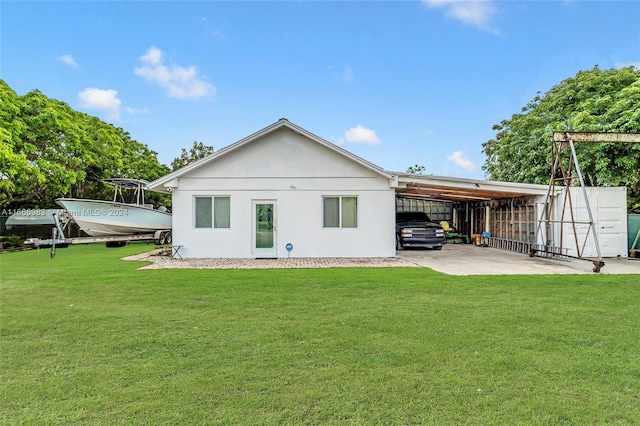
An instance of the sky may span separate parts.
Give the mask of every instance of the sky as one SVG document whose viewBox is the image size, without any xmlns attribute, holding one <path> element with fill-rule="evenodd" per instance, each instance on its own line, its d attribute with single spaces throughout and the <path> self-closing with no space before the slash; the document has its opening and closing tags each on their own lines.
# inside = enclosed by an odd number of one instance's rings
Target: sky
<svg viewBox="0 0 640 426">
<path fill-rule="evenodd" d="M 496 136 L 491 127 L 519 112 L 539 92 L 543 93 L 583 70 L 640 66 L 640 1 L 472 1 L 426 0 L 422 1 L 234 1 L 77 1 L 0 1 L 0 77 L 21 96 L 34 89 L 129 132 L 132 137 L 157 152 L 160 162 L 168 165 L 196 140 L 219 150 L 283 118 L 387 170 L 403 172 L 412 165 L 425 166 L 425 174 L 484 179 L 482 144 Z"/>
</svg>

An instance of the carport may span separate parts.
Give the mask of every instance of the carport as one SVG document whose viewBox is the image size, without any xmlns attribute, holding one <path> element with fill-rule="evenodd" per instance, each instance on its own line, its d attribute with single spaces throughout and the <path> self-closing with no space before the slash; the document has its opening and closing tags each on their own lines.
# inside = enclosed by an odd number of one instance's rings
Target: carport
<svg viewBox="0 0 640 426">
<path fill-rule="evenodd" d="M 444 220 L 450 220 L 458 230 L 469 235 L 488 234 L 489 246 L 525 253 L 543 253 L 547 255 L 585 259 L 597 256 L 598 262 L 593 261 L 595 273 L 603 266 L 602 257 L 628 257 L 627 237 L 626 187 L 586 187 L 580 169 L 574 143 L 640 143 L 640 134 L 618 133 L 554 132 L 552 146 L 552 185 L 538 185 L 464 179 L 403 173 L 397 173 L 396 210 L 407 210 L 405 200 L 423 200 L 436 200 L 451 207 L 445 209 L 451 215 L 445 215 Z M 576 191 L 572 190 L 578 180 L 581 188 Z"/>
<path fill-rule="evenodd" d="M 491 237 L 488 243 L 494 247 L 528 254 L 529 247 L 536 242 L 536 228 L 540 210 L 549 189 L 548 185 L 525 184 L 403 173 L 395 173 L 398 177 L 398 186 L 396 190 L 397 210 L 418 210 L 425 211 L 435 220 L 445 220 L 463 234 L 471 236 L 489 232 Z"/>
<path fill-rule="evenodd" d="M 396 191 L 396 210 L 401 211 L 424 211 L 435 221 L 446 221 L 465 235 L 478 237 L 484 232 L 488 232 L 491 237 L 483 241 L 492 247 L 527 254 L 531 248 L 544 243 L 540 231 L 540 221 L 545 215 L 545 199 L 550 189 L 548 185 L 524 184 L 405 173 L 393 173 L 399 177 Z M 549 214 L 551 216 L 545 225 L 550 229 L 556 241 L 552 241 L 553 248 L 564 256 L 576 256 L 577 246 L 588 257 L 600 257 L 587 224 L 589 220 L 581 191 L 571 191 L 569 203 L 565 198 L 567 192 L 563 186 L 554 186 Z M 626 201 L 626 187 L 592 187 L 586 188 L 593 213 L 593 223 L 597 225 L 602 257 L 628 257 Z M 574 226 L 560 221 L 574 216 L 581 224 Z"/>
</svg>

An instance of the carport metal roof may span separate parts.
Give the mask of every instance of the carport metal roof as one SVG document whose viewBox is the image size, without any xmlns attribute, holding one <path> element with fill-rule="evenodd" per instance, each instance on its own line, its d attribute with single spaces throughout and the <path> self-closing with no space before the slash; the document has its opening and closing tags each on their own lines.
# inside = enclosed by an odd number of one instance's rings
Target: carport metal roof
<svg viewBox="0 0 640 426">
<path fill-rule="evenodd" d="M 436 200 L 452 202 L 462 202 L 485 201 L 514 198 L 529 196 L 543 196 L 547 194 L 549 185 L 526 184 L 469 179 L 427 175 L 412 174 L 406 173 L 390 172 L 398 177 L 398 185 L 396 189 L 396 195 L 401 197 Z"/>
</svg>

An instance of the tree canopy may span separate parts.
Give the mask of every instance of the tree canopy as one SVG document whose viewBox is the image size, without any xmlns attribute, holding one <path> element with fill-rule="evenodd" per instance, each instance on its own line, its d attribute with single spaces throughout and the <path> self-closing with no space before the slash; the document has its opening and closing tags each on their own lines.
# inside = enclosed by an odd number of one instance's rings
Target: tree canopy
<svg viewBox="0 0 640 426">
<path fill-rule="evenodd" d="M 426 169 L 427 168 L 423 165 L 419 165 L 416 163 L 415 165 L 411 166 L 409 166 L 406 170 L 407 173 L 418 174 L 423 174 L 423 173 Z"/>
<path fill-rule="evenodd" d="M 619 69 L 601 70 L 597 67 L 591 70 L 579 72 L 576 76 L 563 81 L 543 95 L 539 93 L 517 114 L 493 127 L 496 137 L 482 144 L 486 159 L 483 168 L 490 178 L 496 180 L 529 183 L 548 184 L 551 177 L 551 140 L 553 131 L 596 132 L 640 132 L 640 70 L 630 67 Z M 622 143 L 585 143 L 576 145 L 577 158 L 587 186 L 626 186 L 630 210 L 640 210 L 640 144 Z"/>
<path fill-rule="evenodd" d="M 34 207 L 38 208 L 53 207 L 55 198 L 66 196 L 103 199 L 110 196 L 101 179 L 116 177 L 126 177 L 153 180 L 169 172 L 169 167 L 158 162 L 157 153 L 132 138 L 126 131 L 88 115 L 76 111 L 63 102 L 49 98 L 35 89 L 23 96 L 18 95 L 4 81 L 0 79 L 0 208 L 11 208 Z"/>
<path fill-rule="evenodd" d="M 192 147 L 188 151 L 184 148 L 182 148 L 181 157 L 176 158 L 172 161 L 171 166 L 174 171 L 211 154 L 214 152 L 214 148 L 211 146 L 204 145 L 204 143 L 198 141 L 194 141 Z"/>
</svg>

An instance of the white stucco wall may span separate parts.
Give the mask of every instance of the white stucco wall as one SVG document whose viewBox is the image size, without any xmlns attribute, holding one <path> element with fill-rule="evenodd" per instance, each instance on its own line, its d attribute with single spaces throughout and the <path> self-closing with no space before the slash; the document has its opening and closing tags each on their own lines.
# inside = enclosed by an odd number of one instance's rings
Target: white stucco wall
<svg viewBox="0 0 640 426">
<path fill-rule="evenodd" d="M 186 258 L 254 258 L 252 234 L 252 200 L 270 200 L 276 203 L 275 234 L 276 257 L 395 257 L 395 191 L 390 186 L 388 178 L 288 129 L 281 129 L 263 138 L 224 156 L 180 178 L 178 187 L 173 192 L 173 232 L 174 244 L 183 246 L 179 252 Z M 196 196 L 230 196 L 231 223 L 229 229 L 195 229 L 194 200 Z M 322 196 L 358 196 L 358 228 L 322 228 Z M 285 249 L 288 242 L 294 247 L 290 252 Z"/>
</svg>

